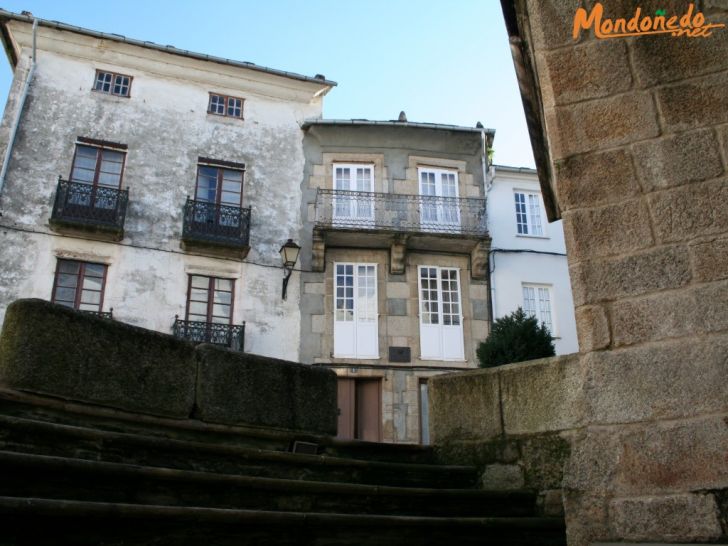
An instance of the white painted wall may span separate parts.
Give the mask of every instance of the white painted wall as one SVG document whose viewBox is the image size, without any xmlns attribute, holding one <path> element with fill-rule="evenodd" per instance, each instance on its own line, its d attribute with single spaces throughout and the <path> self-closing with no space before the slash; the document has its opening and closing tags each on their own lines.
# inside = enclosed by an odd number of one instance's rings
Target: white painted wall
<svg viewBox="0 0 728 546">
<path fill-rule="evenodd" d="M 562 225 L 561 221 L 548 224 L 541 200 L 541 216 L 544 233 L 541 237 L 518 235 L 517 230 L 514 195 L 517 190 L 541 194 L 536 172 L 529 169 L 522 172 L 513 172 L 495 167 L 495 174 L 487 199 L 489 231 L 492 237 L 492 252 L 490 260 L 494 318 L 500 318 L 523 306 L 522 283 L 547 285 L 551 287 L 552 298 L 551 307 L 556 353 L 560 355 L 578 351 L 574 311 Z"/>
</svg>

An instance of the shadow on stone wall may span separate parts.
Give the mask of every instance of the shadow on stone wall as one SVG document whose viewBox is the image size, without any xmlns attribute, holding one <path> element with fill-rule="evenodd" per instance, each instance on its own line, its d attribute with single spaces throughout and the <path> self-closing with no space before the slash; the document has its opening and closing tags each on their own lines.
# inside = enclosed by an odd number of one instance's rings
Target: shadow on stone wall
<svg viewBox="0 0 728 546">
<path fill-rule="evenodd" d="M 210 423 L 274 427 L 320 434 L 335 434 L 337 417 L 336 376 L 332 371 L 260 356 L 238 353 L 210 345 L 197 346 L 165 334 L 85 314 L 41 300 L 28 299 L 15 301 L 8 308 L 0 339 L 0 383 L 3 387 L 105 406 L 132 412 L 183 419 L 194 418 Z"/>
</svg>

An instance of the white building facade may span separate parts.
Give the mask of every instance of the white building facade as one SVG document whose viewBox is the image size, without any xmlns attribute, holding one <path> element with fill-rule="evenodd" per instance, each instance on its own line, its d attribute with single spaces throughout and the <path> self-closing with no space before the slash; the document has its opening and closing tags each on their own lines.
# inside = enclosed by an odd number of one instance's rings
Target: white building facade
<svg viewBox="0 0 728 546">
<path fill-rule="evenodd" d="M 113 313 L 114 319 L 198 341 L 219 342 L 249 352 L 292 360 L 299 360 L 298 271 L 291 280 L 287 301 L 281 298 L 282 271 L 279 250 L 284 241 L 300 238 L 300 182 L 304 164 L 300 126 L 303 120 L 321 117 L 323 95 L 335 84 L 320 77 L 306 77 L 95 32 L 41 20 L 34 30 L 32 18 L 3 11 L 0 15 L 5 48 L 15 74 L 0 133 L 2 152 L 7 148 L 13 127 L 17 126 L 0 192 L 0 323 L 10 301 L 33 296 L 94 313 Z"/>
<path fill-rule="evenodd" d="M 573 302 L 566 255 L 562 221 L 548 224 L 536 171 L 532 169 L 501 166 L 494 166 L 491 171 L 487 194 L 488 224 L 492 240 L 490 257 L 492 310 L 494 319 L 508 315 L 520 307 L 530 314 L 534 315 L 548 327 L 555 339 L 554 343 L 557 355 L 578 352 Z"/>
</svg>

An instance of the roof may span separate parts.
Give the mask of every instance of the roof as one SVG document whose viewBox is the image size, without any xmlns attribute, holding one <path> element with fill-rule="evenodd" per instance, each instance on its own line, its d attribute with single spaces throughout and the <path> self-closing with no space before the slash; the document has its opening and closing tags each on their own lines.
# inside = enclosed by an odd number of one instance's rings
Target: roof
<svg viewBox="0 0 728 546">
<path fill-rule="evenodd" d="M 493 165 L 496 171 L 507 172 L 512 173 L 533 174 L 537 174 L 537 170 L 532 168 L 526 167 L 519 167 L 500 165 Z"/>
<path fill-rule="evenodd" d="M 381 121 L 361 119 L 311 119 L 305 121 L 302 125 L 302 129 L 307 129 L 312 126 L 333 126 L 337 125 L 350 126 L 372 126 L 395 127 L 422 128 L 420 129 L 443 130 L 476 133 L 484 132 L 491 136 L 495 134 L 495 129 L 430 123 L 407 122 L 393 121 Z"/>
<path fill-rule="evenodd" d="M 9 41 L 9 34 L 6 23 L 11 20 L 32 23 L 36 19 L 39 26 L 65 31 L 116 42 L 128 44 L 180 56 L 261 72 L 291 79 L 332 87 L 337 85 L 336 81 L 327 80 L 323 75 L 308 76 L 286 71 L 274 69 L 243 61 L 238 61 L 180 49 L 170 45 L 160 45 L 152 42 L 128 38 L 122 35 L 101 32 L 59 22 L 37 18 L 32 15 L 19 14 L 0 9 L 0 18 L 1 30 L 6 50 L 14 67 L 18 63 L 14 52 L 8 47 Z"/>
</svg>

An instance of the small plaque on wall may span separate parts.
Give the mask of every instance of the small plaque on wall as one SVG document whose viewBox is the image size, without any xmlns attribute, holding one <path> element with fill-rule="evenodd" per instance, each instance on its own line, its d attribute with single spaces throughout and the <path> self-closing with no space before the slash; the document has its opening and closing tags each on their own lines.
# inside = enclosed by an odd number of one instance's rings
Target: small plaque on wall
<svg viewBox="0 0 728 546">
<path fill-rule="evenodd" d="M 411 351 L 409 347 L 389 347 L 389 362 L 411 362 Z"/>
</svg>

